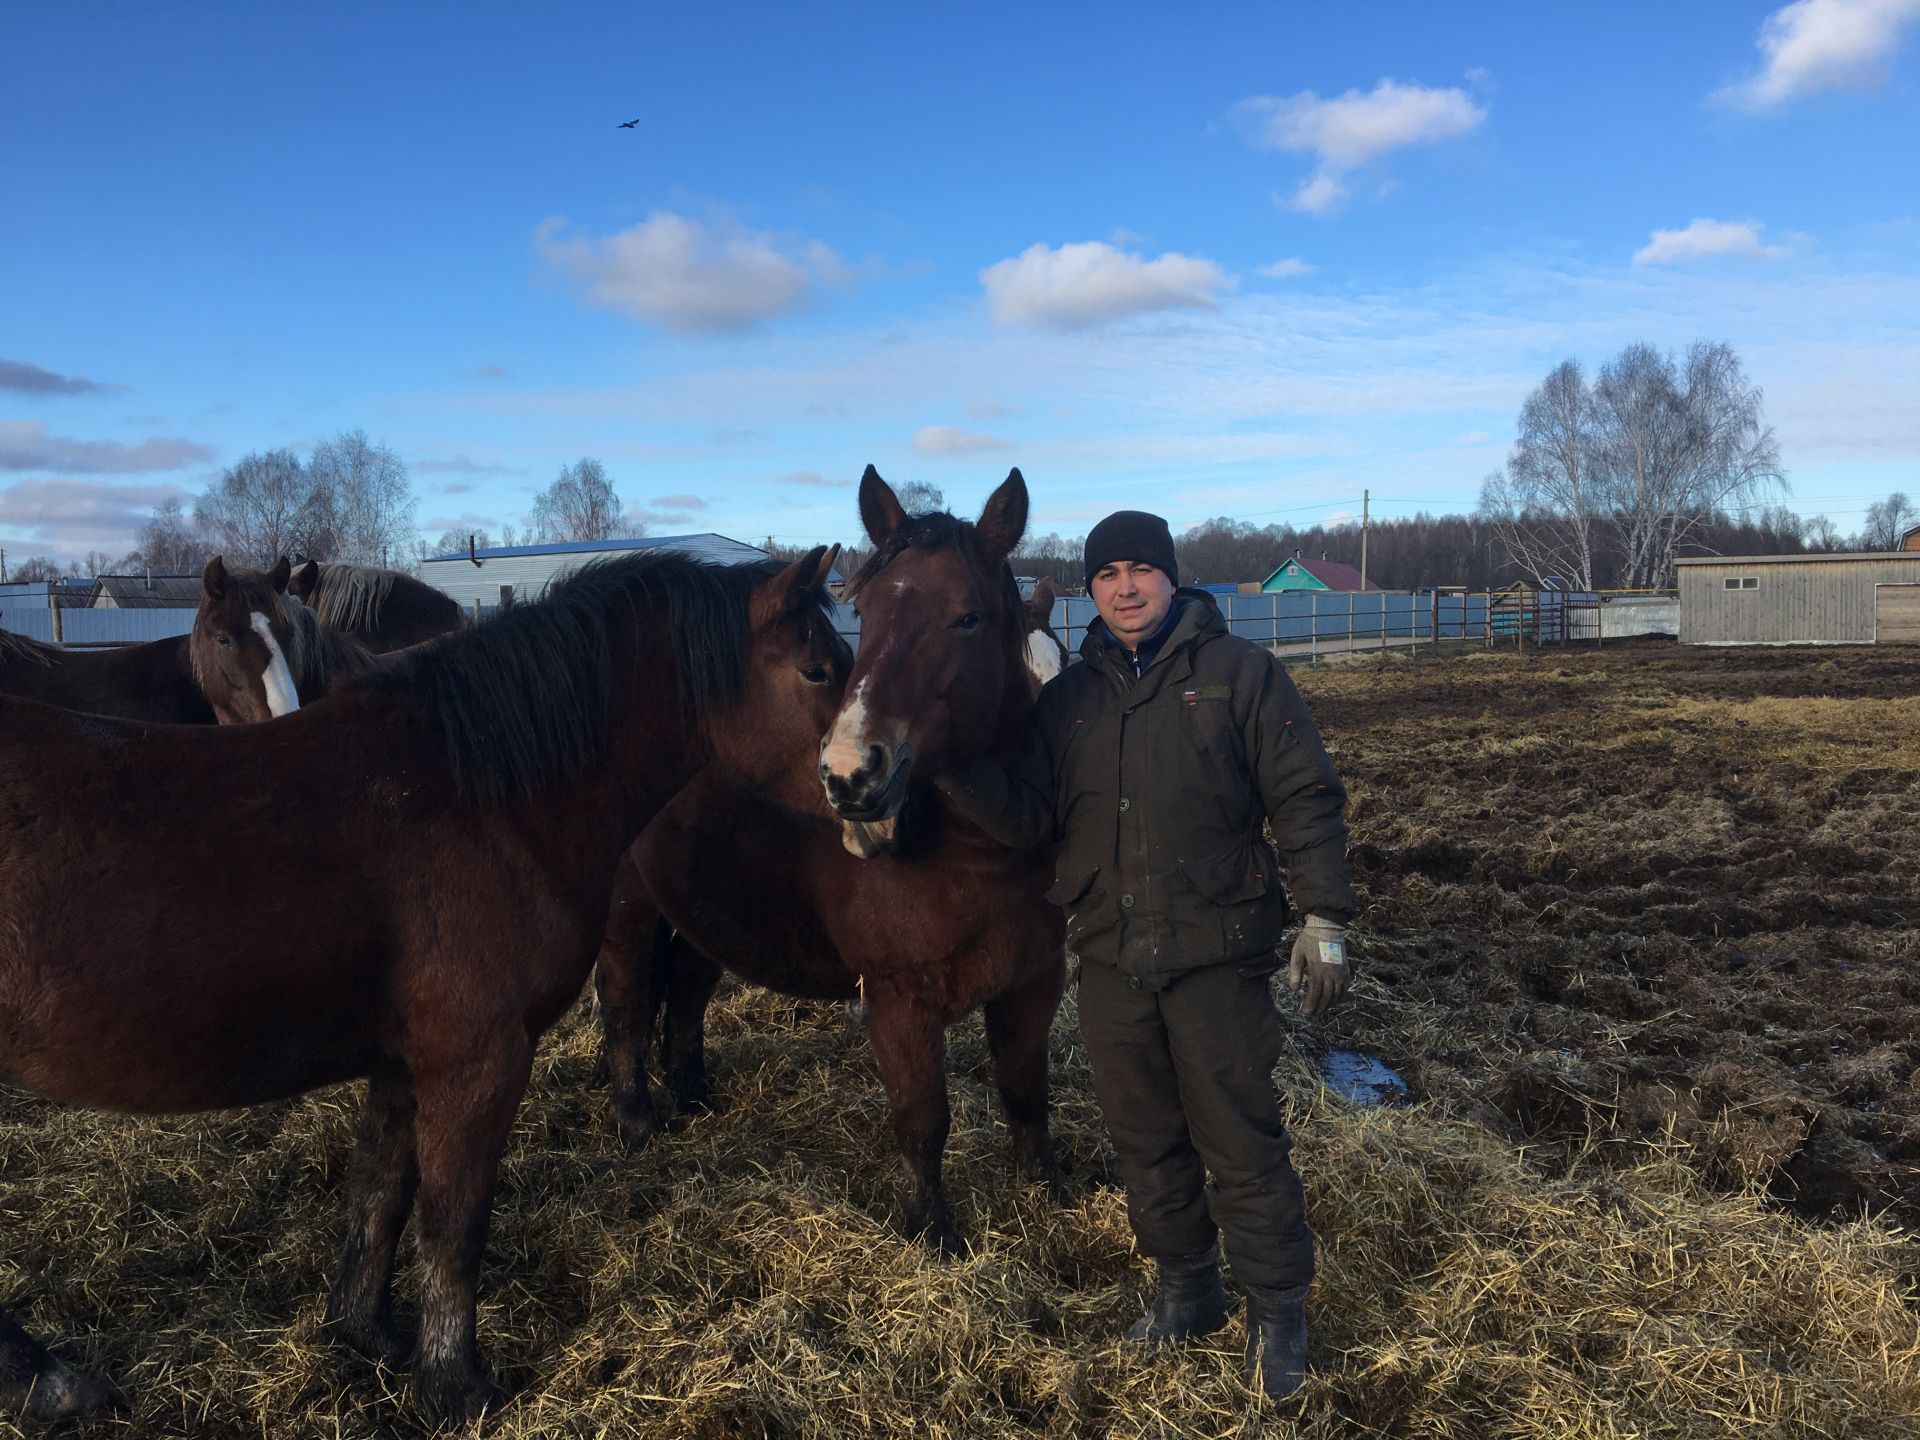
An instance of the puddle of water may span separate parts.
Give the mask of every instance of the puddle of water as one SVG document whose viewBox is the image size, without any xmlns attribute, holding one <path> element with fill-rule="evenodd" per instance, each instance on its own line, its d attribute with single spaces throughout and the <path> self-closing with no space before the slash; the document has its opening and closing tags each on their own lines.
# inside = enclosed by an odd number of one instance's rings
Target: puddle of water
<svg viewBox="0 0 1920 1440">
<path fill-rule="evenodd" d="M 1408 1085 L 1401 1076 L 1377 1057 L 1363 1052 L 1335 1049 L 1322 1057 L 1318 1068 L 1324 1082 L 1330 1090 L 1361 1105 L 1377 1105 L 1406 1097 Z"/>
</svg>

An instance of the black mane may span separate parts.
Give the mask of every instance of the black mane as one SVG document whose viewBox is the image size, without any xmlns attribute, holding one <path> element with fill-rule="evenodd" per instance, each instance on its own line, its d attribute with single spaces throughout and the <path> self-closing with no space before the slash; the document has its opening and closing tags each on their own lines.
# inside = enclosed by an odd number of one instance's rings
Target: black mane
<svg viewBox="0 0 1920 1440">
<path fill-rule="evenodd" d="M 60 650 L 27 636 L 0 628 L 0 660 L 17 659 L 23 662 L 51 667 Z"/>
<path fill-rule="evenodd" d="M 683 714 L 691 731 L 708 715 L 737 705 L 744 691 L 751 640 L 747 602 L 756 584 L 779 568 L 767 564 L 719 565 L 668 552 L 643 552 L 591 562 L 553 582 L 541 599 L 508 607 L 469 631 L 451 634 L 374 673 L 362 684 L 375 689 L 398 688 L 422 694 L 438 715 L 456 780 L 465 792 L 485 804 L 502 805 L 573 777 L 605 752 L 613 666 L 611 641 L 622 619 L 664 610 L 675 658 Z M 829 623 L 824 592 L 815 592 L 813 622 Z"/>
</svg>

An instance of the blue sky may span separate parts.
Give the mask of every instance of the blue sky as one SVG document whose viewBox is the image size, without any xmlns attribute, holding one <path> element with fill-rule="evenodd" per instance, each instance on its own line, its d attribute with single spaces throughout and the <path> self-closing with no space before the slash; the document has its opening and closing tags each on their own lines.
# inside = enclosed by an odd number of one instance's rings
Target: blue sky
<svg viewBox="0 0 1920 1440">
<path fill-rule="evenodd" d="M 1920 474 L 1920 0 L 1800 0 L 1793 4 L 1430 5 L 1076 6 L 117 6 L 9 7 L 0 32 L 0 543 L 10 554 L 123 552 L 156 499 L 195 493 L 239 455 L 362 427 L 411 465 L 423 531 L 518 522 L 561 464 L 591 453 L 654 533 L 707 528 L 749 539 L 849 539 L 860 469 L 938 484 L 966 511 L 1017 463 L 1033 488 L 1036 530 L 1077 534 L 1112 507 L 1311 522 L 1350 514 L 1367 487 L 1381 515 L 1466 508 L 1504 455 L 1520 400 L 1563 357 L 1595 367 L 1629 341 L 1729 340 L 1766 393 L 1799 508 L 1854 529 L 1869 502 Z"/>
</svg>

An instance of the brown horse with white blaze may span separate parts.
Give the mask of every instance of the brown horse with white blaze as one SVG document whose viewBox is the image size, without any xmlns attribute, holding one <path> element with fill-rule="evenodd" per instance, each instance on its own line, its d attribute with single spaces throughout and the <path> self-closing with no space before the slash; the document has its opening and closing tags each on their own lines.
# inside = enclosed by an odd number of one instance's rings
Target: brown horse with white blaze
<svg viewBox="0 0 1920 1440">
<path fill-rule="evenodd" d="M 774 990 L 821 999 L 867 999 L 871 1042 L 908 1172 L 908 1229 L 945 1254 L 962 1247 L 941 1177 L 950 1119 L 944 1070 L 945 1026 L 982 1007 L 997 1083 L 1021 1173 L 1063 1193 L 1048 1124 L 1047 1037 L 1065 977 L 1062 915 L 1043 898 L 1052 878 L 1048 855 L 1009 852 L 950 811 L 926 782 L 943 768 L 988 751 L 1010 756 L 1021 746 L 1033 690 L 1026 669 L 1026 616 L 1005 561 L 1024 530 L 1028 495 L 1017 470 L 995 491 L 975 525 L 941 514 L 908 517 L 890 489 L 870 467 L 861 486 L 861 513 L 877 550 L 852 583 L 862 622 L 861 646 L 833 732 L 793 798 L 772 787 L 749 791 L 714 773 L 698 777 L 657 816 L 633 851 L 647 892 L 686 943 L 675 956 L 664 1043 L 668 1081 L 684 1101 L 704 1092 L 699 1020 L 721 966 Z M 883 832 L 892 852 L 856 859 L 843 814 Z M 755 904 L 742 907 L 729 875 L 756 876 Z M 833 767 L 842 755 L 859 774 L 850 786 Z M 843 810 L 828 809 L 819 785 L 822 772 Z M 911 795 L 914 824 L 895 825 Z"/>
<path fill-rule="evenodd" d="M 821 549 L 772 578 L 655 553 L 599 563 L 482 627 L 399 657 L 337 695 L 266 724 L 190 729 L 123 723 L 0 699 L 0 1075 L 61 1102 L 144 1114 L 251 1105 L 366 1076 L 366 1115 L 350 1182 L 348 1244 L 326 1311 L 330 1330 L 356 1349 L 386 1360 L 403 1355 L 389 1300 L 396 1245 L 415 1208 L 423 1306 L 412 1388 L 429 1417 L 470 1418 L 494 1400 L 475 1346 L 475 1289 L 500 1157 L 542 1033 L 575 999 L 595 958 L 618 861 L 661 806 L 705 766 L 753 787 L 771 783 L 766 756 L 791 757 L 812 690 L 797 635 L 826 617 Z M 108 1404 L 111 1388 L 69 1370 L 0 1309 L 0 1407 L 48 1419 Z M 234 936 L 278 936 L 270 948 Z M 94 903 L 106 875 L 112 903 Z"/>
<path fill-rule="evenodd" d="M 376 658 L 364 645 L 322 623 L 313 610 L 287 595 L 290 565 L 284 556 L 268 573 L 228 569 L 217 555 L 203 571 L 203 595 L 188 642 L 192 672 L 220 724 L 251 723 L 285 715 L 326 695 L 336 683 L 375 669 Z"/>
</svg>

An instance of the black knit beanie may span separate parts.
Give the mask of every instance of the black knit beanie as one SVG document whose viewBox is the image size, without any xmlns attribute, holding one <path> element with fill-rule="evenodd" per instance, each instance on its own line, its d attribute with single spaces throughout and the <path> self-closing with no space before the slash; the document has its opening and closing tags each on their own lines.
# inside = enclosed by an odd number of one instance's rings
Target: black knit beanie
<svg viewBox="0 0 1920 1440">
<path fill-rule="evenodd" d="M 1175 550 L 1168 523 L 1161 517 L 1143 511 L 1123 510 L 1110 515 L 1097 524 L 1087 536 L 1084 551 L 1085 580 L 1089 584 L 1101 568 L 1116 561 L 1148 562 L 1163 570 L 1177 586 L 1179 581 Z"/>
</svg>

